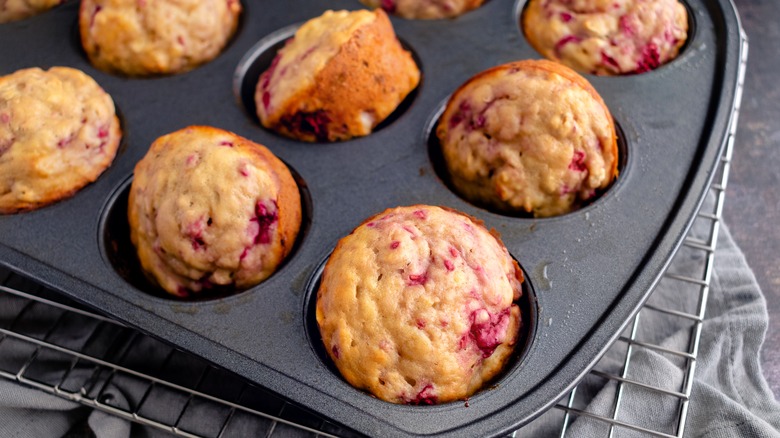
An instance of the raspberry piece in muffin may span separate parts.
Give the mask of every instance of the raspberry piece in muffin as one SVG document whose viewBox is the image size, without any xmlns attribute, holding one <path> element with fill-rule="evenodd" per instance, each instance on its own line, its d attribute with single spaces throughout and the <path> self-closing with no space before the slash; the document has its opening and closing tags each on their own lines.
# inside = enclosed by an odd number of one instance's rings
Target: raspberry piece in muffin
<svg viewBox="0 0 780 438">
<path fill-rule="evenodd" d="M 121 139 L 120 126 L 111 97 L 90 77 L 79 70 L 66 67 L 53 67 L 47 71 L 36 68 L 24 69 L 0 78 L 0 214 L 36 209 L 72 195 L 98 177 L 112 163 Z"/>
<path fill-rule="evenodd" d="M 436 19 L 453 18 L 479 7 L 484 3 L 484 0 L 360 0 L 366 5 L 373 8 L 381 8 L 391 14 L 408 19 Z"/>
<path fill-rule="evenodd" d="M 337 141 L 370 134 L 374 127 L 390 115 L 419 82 L 420 73 L 410 53 L 402 48 L 385 13 L 380 10 L 373 12 L 363 10 L 354 12 L 342 11 L 327 11 L 322 15 L 303 24 L 279 52 L 269 68 L 259 78 L 255 95 L 258 116 L 263 126 L 289 137 L 311 142 Z"/>
<path fill-rule="evenodd" d="M 390 209 L 367 220 L 339 242 L 325 266 L 317 298 L 316 317 L 326 349 L 344 378 L 355 387 L 366 390 L 380 399 L 399 404 L 433 404 L 468 398 L 500 373 L 513 353 L 521 324 L 520 309 L 515 303 L 522 294 L 522 271 L 498 238 L 489 232 L 476 220 L 458 212 L 433 206 L 417 205 Z"/>
<path fill-rule="evenodd" d="M 561 62 L 580 72 L 602 75 L 614 75 L 640 73 L 652 70 L 675 58 L 687 38 L 687 9 L 677 0 L 529 0 L 523 18 L 524 32 L 530 44 L 546 58 Z"/>
<path fill-rule="evenodd" d="M 20 20 L 31 17 L 48 10 L 64 2 L 64 0 L 0 0 L 0 23 L 3 23 Z"/>
<path fill-rule="evenodd" d="M 218 286 L 242 289 L 250 287 L 269 277 L 283 261 L 293 247 L 301 223 L 301 208 L 299 190 L 288 168 L 265 147 L 229 132 L 212 127 L 192 126 L 158 138 L 153 144 L 147 154 L 136 166 L 129 198 L 128 212 L 131 234 L 142 267 L 162 288 L 174 295 L 185 296 Z"/>
<path fill-rule="evenodd" d="M 571 211 L 607 187 L 617 176 L 618 151 L 614 123 L 608 109 L 594 88 L 576 72 L 560 64 L 544 60 L 525 60 L 497 66 L 475 76 L 460 87 L 450 99 L 437 127 L 437 133 L 448 172 L 455 189 L 470 201 L 509 213 L 530 213 L 538 217 L 558 215 Z"/>
<path fill-rule="evenodd" d="M 118 0 L 83 0 L 80 7 L 79 24 L 82 44 L 92 64 L 101 70 L 135 76 L 170 74 L 189 70 L 214 58 L 219 54 L 235 31 L 242 8 L 239 0 L 180 0 L 176 1 Z"/>
</svg>

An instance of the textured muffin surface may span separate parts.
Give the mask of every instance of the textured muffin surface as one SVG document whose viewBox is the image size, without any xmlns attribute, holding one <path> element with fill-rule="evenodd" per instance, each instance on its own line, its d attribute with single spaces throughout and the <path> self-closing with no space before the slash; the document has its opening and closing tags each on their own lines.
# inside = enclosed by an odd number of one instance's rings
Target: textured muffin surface
<svg viewBox="0 0 780 438">
<path fill-rule="evenodd" d="M 418 205 L 391 209 L 369 219 L 339 242 L 324 269 L 318 294 L 316 316 L 326 350 L 345 379 L 351 384 L 389 402 L 411 404 L 437 404 L 465 398 L 481 388 L 503 369 L 513 351 L 521 322 L 520 310 L 514 302 L 521 296 L 523 276 L 517 264 L 497 238 L 468 216 L 438 207 Z"/>
<path fill-rule="evenodd" d="M 614 75 L 647 72 L 675 58 L 687 38 L 687 9 L 677 0 L 529 0 L 523 19 L 523 26 L 526 36 L 533 47 L 548 59 L 559 61 L 581 72 L 602 75 Z"/>
<path fill-rule="evenodd" d="M 179 73 L 190 69 L 217 57 L 237 28 L 238 18 L 242 9 L 239 0 L 188 0 L 166 1 L 144 0 L 83 0 L 80 7 L 79 22 L 82 44 L 92 64 L 102 70 L 136 76 Z"/>
<path fill-rule="evenodd" d="M 121 137 L 120 126 L 111 97 L 89 76 L 78 70 L 66 67 L 54 67 L 46 71 L 36 68 L 24 69 L 0 78 L 0 214 L 35 209 L 72 195 L 78 190 L 95 180 L 113 162 Z"/>
<path fill-rule="evenodd" d="M 450 99 L 437 127 L 443 155 L 452 183 L 460 194 L 475 203 L 488 206 L 507 213 L 530 213 L 539 217 L 558 215 L 571 211 L 609 185 L 617 175 L 617 145 L 614 123 L 606 106 L 594 88 L 583 78 L 567 67 L 549 60 L 515 62 L 492 68 L 473 77 L 459 88 Z"/>
<path fill-rule="evenodd" d="M 255 285 L 272 274 L 292 249 L 301 221 L 301 208 L 298 188 L 287 167 L 265 147 L 229 132 L 210 127 L 192 126 L 158 138 L 145 156 L 136 166 L 129 199 L 128 212 L 132 242 L 135 246 L 142 266 L 165 290 L 174 295 L 185 296 L 218 286 L 228 286 L 240 289 Z"/>
<path fill-rule="evenodd" d="M 0 0 L 0 23 L 4 23 L 24 19 L 36 15 L 62 3 L 65 0 Z"/>
<path fill-rule="evenodd" d="M 278 53 L 271 65 L 260 77 L 256 89 L 255 99 L 258 116 L 263 126 L 289 137 L 307 141 L 336 141 L 369 134 L 374 127 L 390 115 L 419 82 L 420 73 L 410 53 L 402 48 L 385 13 L 380 10 L 373 12 L 361 10 L 352 12 L 344 11 L 327 11 L 321 16 L 304 23 Z"/>
<path fill-rule="evenodd" d="M 408 19 L 434 19 L 453 18 L 481 6 L 485 0 L 361 0 L 361 2 L 370 7 L 377 8 L 381 8 L 391 14 Z"/>
</svg>

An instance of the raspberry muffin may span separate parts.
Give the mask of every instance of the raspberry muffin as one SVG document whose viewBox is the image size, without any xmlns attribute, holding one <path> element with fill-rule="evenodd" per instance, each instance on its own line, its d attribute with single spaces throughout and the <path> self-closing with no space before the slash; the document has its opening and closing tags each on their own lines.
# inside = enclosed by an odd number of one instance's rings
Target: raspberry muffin
<svg viewBox="0 0 780 438">
<path fill-rule="evenodd" d="M 361 0 L 362 3 L 373 8 L 381 8 L 387 12 L 406 19 L 434 19 L 453 18 L 481 6 L 485 0 Z"/>
<path fill-rule="evenodd" d="M 239 0 L 82 0 L 79 15 L 79 25 L 83 47 L 93 65 L 102 70 L 136 76 L 171 74 L 186 71 L 213 59 L 219 54 L 235 31 L 242 7 Z"/>
<path fill-rule="evenodd" d="M 599 191 L 607 188 L 617 175 L 618 151 L 614 123 L 607 107 L 594 88 L 574 71 L 560 64 L 544 60 L 525 60 L 494 67 L 471 78 L 452 95 L 437 126 L 437 134 L 451 182 L 461 195 L 472 202 L 511 214 L 530 213 L 537 217 L 553 216 L 569 212 L 596 196 Z"/>
<path fill-rule="evenodd" d="M 286 166 L 265 147 L 229 132 L 207 126 L 192 126 L 156 139 L 145 157 L 137 163 L 129 197 L 128 212 L 131 236 L 143 269 L 164 289 L 171 294 L 184 297 L 216 287 L 243 289 L 255 285 L 270 276 L 288 255 L 295 242 L 301 220 L 301 207 L 298 187 Z"/>
<path fill-rule="evenodd" d="M 112 98 L 90 77 L 81 71 L 66 67 L 53 67 L 47 71 L 36 68 L 23 69 L 0 78 L 0 213 L 4 214 L 35 209 L 70 196 L 96 179 L 112 163 L 121 139 L 121 131 Z"/>
<path fill-rule="evenodd" d="M 546 58 L 561 62 L 581 72 L 602 75 L 616 75 L 647 72 L 675 58 L 687 38 L 688 21 L 686 8 L 677 0 L 529 0 L 523 19 L 524 32 L 530 44 Z"/>
<path fill-rule="evenodd" d="M 355 387 L 366 390 L 380 399 L 399 404 L 434 404 L 463 399 L 476 392 L 502 371 L 513 352 L 521 324 L 521 311 L 515 303 L 521 296 L 523 275 L 517 264 L 497 237 L 486 230 L 481 223 L 461 213 L 433 206 L 418 205 L 389 209 L 367 220 L 339 242 L 326 264 L 317 297 L 316 316 L 326 350 L 345 379 Z"/>
<path fill-rule="evenodd" d="M 374 127 L 390 115 L 419 82 L 420 73 L 410 53 L 403 49 L 396 37 L 388 17 L 382 10 L 370 11 L 327 11 L 321 16 L 306 22 L 278 53 L 268 70 L 260 76 L 255 95 L 258 116 L 263 126 L 289 137 L 311 142 L 338 141 L 369 134 Z"/>
<path fill-rule="evenodd" d="M 4 23 L 28 18 L 50 9 L 64 2 L 64 0 L 0 0 L 0 23 Z"/>
</svg>

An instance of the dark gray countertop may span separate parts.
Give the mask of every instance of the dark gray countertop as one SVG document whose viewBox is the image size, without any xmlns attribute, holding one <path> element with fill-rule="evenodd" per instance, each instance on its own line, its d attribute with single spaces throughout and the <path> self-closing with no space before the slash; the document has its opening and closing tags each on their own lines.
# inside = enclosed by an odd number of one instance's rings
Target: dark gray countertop
<svg viewBox="0 0 780 438">
<path fill-rule="evenodd" d="M 725 220 L 737 242 L 745 254 L 767 299 L 770 324 L 762 354 L 763 371 L 777 399 L 780 399 L 780 256 L 780 140 L 780 73 L 780 51 L 777 46 L 780 39 L 780 3 L 776 0 L 734 0 L 749 38 L 749 52 L 744 91 L 731 172 L 727 192 L 724 212 Z"/>
</svg>

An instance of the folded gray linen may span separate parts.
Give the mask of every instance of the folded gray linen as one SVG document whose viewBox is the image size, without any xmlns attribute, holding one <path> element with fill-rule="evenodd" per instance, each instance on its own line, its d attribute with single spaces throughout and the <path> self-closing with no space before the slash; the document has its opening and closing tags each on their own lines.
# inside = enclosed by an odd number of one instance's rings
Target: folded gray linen
<svg viewBox="0 0 780 438">
<path fill-rule="evenodd" d="M 753 274 L 726 227 L 722 226 L 719 235 L 709 296 L 700 341 L 686 427 L 685 437 L 780 437 L 780 407 L 762 374 L 759 355 L 768 325 L 768 317 L 766 303 Z M 660 397 L 653 391 L 629 385 L 624 388 L 624 395 L 617 420 L 658 431 L 657 424 L 672 423 L 678 415 L 676 399 Z M 638 348 L 632 355 L 628 378 L 656 387 L 679 391 L 683 384 L 684 374 L 679 358 L 652 350 Z M 691 333 L 689 326 L 680 327 L 680 318 L 644 311 L 640 318 L 644 318 L 638 338 L 677 351 L 687 351 Z M 671 308 L 690 308 L 692 294 L 682 295 L 670 284 L 661 283 L 654 292 L 651 302 Z M 607 436 L 607 426 L 596 421 L 575 421 L 571 427 L 571 436 Z M 614 382 L 598 390 L 586 409 L 590 412 L 610 412 Z M 618 375 L 623 364 L 622 357 L 610 363 L 609 353 L 598 366 L 605 371 Z M 618 428 L 613 436 L 620 437 L 648 436 L 630 429 Z M 690 268 L 677 258 L 674 266 L 683 274 Z"/>
<path fill-rule="evenodd" d="M 699 345 L 685 436 L 714 438 L 727 437 L 780 437 L 780 409 L 761 372 L 759 356 L 768 323 L 766 303 L 753 274 L 725 226 L 721 223 L 708 302 Z M 100 438 L 122 438 L 132 436 L 165 436 L 164 432 L 133 424 L 113 416 L 8 380 L 0 379 L 0 437 L 71 437 L 95 435 Z M 657 430 L 657 424 L 674 424 L 679 414 L 678 398 L 660 396 L 657 392 L 633 385 L 623 387 L 623 396 L 617 417 L 620 421 Z M 684 384 L 684 359 L 651 349 L 634 348 L 627 377 L 654 386 L 679 392 Z M 680 351 L 688 351 L 691 335 L 691 321 L 664 313 L 642 310 L 636 339 Z M 579 408 L 599 415 L 612 415 L 616 382 L 603 379 L 586 378 L 579 386 L 577 393 Z M 651 303 L 671 309 L 690 309 L 696 307 L 699 294 L 681 290 L 678 283 L 662 281 L 650 297 Z M 560 415 L 545 415 L 517 432 L 516 436 L 559 436 L 561 428 Z M 580 416 L 568 426 L 567 436 L 580 437 L 609 436 L 608 424 Z M 114 381 L 102 394 L 111 397 L 112 405 L 127 408 L 138 402 L 132 395 L 132 389 Z M 678 273 L 698 276 L 702 253 L 681 253 L 676 256 L 672 269 Z M 612 348 L 596 367 L 602 372 L 619 375 L 625 362 L 625 349 Z M 272 436 L 309 436 L 293 428 L 279 427 Z M 613 437 L 647 436 L 633 429 L 615 428 Z M 0 303 L 0 325 L 14 314 Z M 707 235 L 707 227 L 695 225 L 691 234 Z M 6 345 L 0 352 L 6 359 L 16 353 Z M 208 421 L 208 413 L 204 413 L 202 421 Z"/>
</svg>

